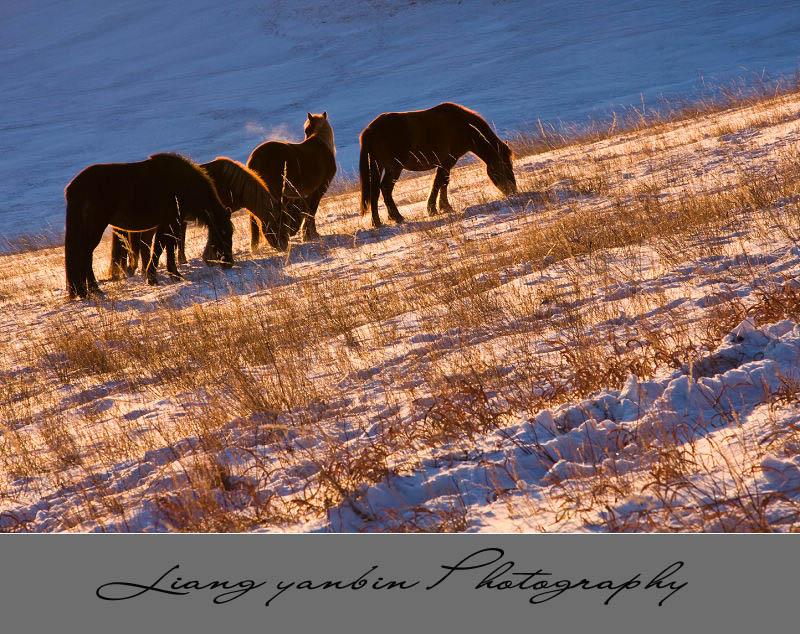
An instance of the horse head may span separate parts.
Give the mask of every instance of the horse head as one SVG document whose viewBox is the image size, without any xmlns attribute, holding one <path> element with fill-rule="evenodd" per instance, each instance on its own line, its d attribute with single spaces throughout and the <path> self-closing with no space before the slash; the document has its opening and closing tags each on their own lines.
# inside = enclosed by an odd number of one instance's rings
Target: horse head
<svg viewBox="0 0 800 634">
<path fill-rule="evenodd" d="M 226 214 L 224 220 L 214 223 L 210 228 L 207 244 L 202 254 L 202 259 L 205 265 L 219 264 L 224 268 L 231 268 L 234 261 L 232 253 L 232 248 L 233 224 L 231 220 L 231 210 L 225 206 Z"/>
<path fill-rule="evenodd" d="M 314 134 L 318 133 L 324 126 L 330 127 L 330 125 L 327 121 L 327 111 L 324 111 L 321 115 L 317 114 L 307 113 L 307 119 L 304 125 L 304 129 L 305 137 L 308 138 Z"/>
<path fill-rule="evenodd" d="M 487 163 L 487 174 L 492 183 L 507 197 L 517 192 L 517 187 L 512 164 L 512 153 L 510 148 L 503 141 L 498 141 L 496 157 Z"/>
<path fill-rule="evenodd" d="M 332 153 L 335 153 L 334 137 L 332 128 L 327 116 L 326 111 L 321 114 L 317 114 L 307 113 L 307 119 L 304 125 L 304 131 L 306 140 L 314 136 L 322 141 L 328 146 Z"/>
</svg>

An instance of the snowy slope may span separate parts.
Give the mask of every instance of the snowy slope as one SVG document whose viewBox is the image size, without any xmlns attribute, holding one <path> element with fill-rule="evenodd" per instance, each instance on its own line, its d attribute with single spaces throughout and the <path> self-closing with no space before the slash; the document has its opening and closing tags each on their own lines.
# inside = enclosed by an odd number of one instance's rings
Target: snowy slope
<svg viewBox="0 0 800 634">
<path fill-rule="evenodd" d="M 747 530 L 796 528 L 800 501 L 800 408 L 800 326 L 787 318 L 757 325 L 746 319 L 712 341 L 692 363 L 659 358 L 651 376 L 629 377 L 621 388 L 603 386 L 585 399 L 566 391 L 563 405 L 526 411 L 497 389 L 466 411 L 489 416 L 489 429 L 470 428 L 472 415 L 458 423 L 468 430 L 423 445 L 413 433 L 435 428 L 434 408 L 443 402 L 432 381 L 438 371 L 456 385 L 469 362 L 487 363 L 492 377 L 515 372 L 523 362 L 548 368 L 559 341 L 579 330 L 592 340 L 643 346 L 647 330 L 668 341 L 685 333 L 689 342 L 702 340 L 704 324 L 730 305 L 753 306 L 771 289 L 779 299 L 798 287 L 800 248 L 770 224 L 797 214 L 800 193 L 771 201 L 762 209 L 728 208 L 729 218 L 707 235 L 687 236 L 677 254 L 669 242 L 634 243 L 560 261 L 516 259 L 503 266 L 485 286 L 479 261 L 472 294 L 451 294 L 437 268 L 460 267 L 486 241 L 500 253 L 573 213 L 602 213 L 647 198 L 651 183 L 666 183 L 656 196 L 678 201 L 739 188 L 746 174 L 768 174 L 787 157 L 797 165 L 800 99 L 796 93 L 779 102 L 519 159 L 514 166 L 523 192 L 505 201 L 487 183 L 481 166 L 467 166 L 454 173 L 450 194 L 457 213 L 432 219 L 423 214 L 429 175 L 399 184 L 397 200 L 408 223 L 365 232 L 346 211 L 356 204 L 352 193 L 324 200 L 319 215 L 320 243 L 294 243 L 290 254 L 248 254 L 244 216 L 236 216 L 236 268 L 221 273 L 198 264 L 202 232 L 192 231 L 186 281 L 150 288 L 138 276 L 118 283 L 100 279 L 108 300 L 65 304 L 61 248 L 0 257 L 0 347 L 15 363 L 2 370 L 5 383 L 21 386 L 19 395 L 0 392 L 0 404 L 17 418 L 0 433 L 0 459 L 5 461 L 0 484 L 0 529 L 38 531 L 169 531 L 197 527 L 181 511 L 198 496 L 209 495 L 214 509 L 247 522 L 250 530 L 329 531 L 450 529 L 462 531 Z M 325 296 L 312 294 L 319 279 L 325 292 L 352 289 L 361 304 L 344 311 L 344 332 L 296 344 L 297 356 L 311 355 L 295 379 L 324 396 L 290 408 L 272 404 L 240 416 L 213 410 L 215 393 L 205 389 L 171 392 L 150 376 L 137 383 L 98 368 L 61 377 L 48 371 L 70 356 L 66 346 L 82 332 L 132 332 L 154 314 L 176 319 L 228 307 L 234 316 L 308 298 L 322 312 Z M 373 288 L 393 282 L 399 294 L 434 279 L 429 296 L 447 299 L 358 326 L 352 322 Z M 592 169 L 607 164 L 603 194 L 579 193 L 563 169 Z M 507 306 L 503 321 L 462 322 L 451 317 L 472 300 L 480 307 Z M 208 492 L 196 485 L 208 463 L 218 465 L 227 475 Z M 234 363 L 269 386 L 274 367 L 246 364 L 243 357 Z M 109 256 L 106 242 L 94 256 L 98 274 Z M 98 349 L 137 344 L 98 338 Z M 548 387 L 545 373 L 534 389 Z"/>
<path fill-rule="evenodd" d="M 156 151 L 181 151 L 203 162 L 221 154 L 243 161 L 257 144 L 268 138 L 299 139 L 305 111 L 328 111 L 334 127 L 341 171 L 354 171 L 360 130 L 381 111 L 423 108 L 448 99 L 475 108 L 505 133 L 532 121 L 580 120 L 616 105 L 652 100 L 662 94 L 690 93 L 705 80 L 792 72 L 799 65 L 795 45 L 800 24 L 800 5 L 794 2 L 751 1 L 662 2 L 647 6 L 633 0 L 591 3 L 576 0 L 538 1 L 391 2 L 386 0 L 239 2 L 80 1 L 58 2 L 5 0 L 0 6 L 0 142 L 0 238 L 63 229 L 63 188 L 86 164 L 139 160 Z"/>
</svg>

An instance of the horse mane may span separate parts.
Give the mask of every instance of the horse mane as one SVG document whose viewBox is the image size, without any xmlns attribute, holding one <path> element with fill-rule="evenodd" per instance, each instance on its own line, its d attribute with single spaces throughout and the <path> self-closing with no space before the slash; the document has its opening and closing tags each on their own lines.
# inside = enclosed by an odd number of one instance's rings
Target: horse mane
<svg viewBox="0 0 800 634">
<path fill-rule="evenodd" d="M 150 161 L 158 166 L 159 170 L 171 173 L 182 185 L 176 192 L 177 197 L 183 199 L 182 208 L 187 207 L 190 214 L 187 218 L 196 220 L 202 225 L 207 225 L 211 222 L 214 211 L 208 206 L 215 206 L 219 209 L 224 209 L 213 180 L 205 170 L 190 159 L 178 153 L 167 152 L 154 154 L 149 157 Z M 202 213 L 195 214 L 193 207 L 197 207 Z M 205 200 L 201 200 L 201 196 L 205 196 Z M 188 205 L 183 203 L 188 201 Z"/>
<path fill-rule="evenodd" d="M 257 173 L 236 161 L 225 157 L 217 157 L 212 161 L 200 165 L 212 179 L 222 199 L 230 197 L 230 202 L 233 211 L 243 207 L 253 212 L 261 211 L 263 216 L 272 209 L 273 198 L 266 185 Z"/>
<path fill-rule="evenodd" d="M 194 173 L 202 177 L 207 179 L 207 176 L 200 167 L 189 158 L 177 153 L 171 152 L 165 152 L 163 153 L 157 153 L 149 156 L 149 160 L 160 165 L 160 169 L 176 172 L 182 172 L 186 174 Z"/>
<path fill-rule="evenodd" d="M 309 138 L 316 138 L 326 146 L 335 157 L 336 152 L 334 140 L 334 134 L 330 122 L 326 119 L 318 119 L 321 125 L 321 129 L 317 129 Z"/>
<path fill-rule="evenodd" d="M 491 149 L 493 153 L 505 151 L 504 149 L 509 152 L 509 157 L 511 156 L 510 149 L 506 143 L 500 139 L 485 119 L 480 116 L 477 112 L 459 105 L 450 103 L 446 103 L 441 105 L 451 106 L 460 110 L 467 124 L 471 130 L 471 134 L 476 145 L 486 147 Z"/>
</svg>

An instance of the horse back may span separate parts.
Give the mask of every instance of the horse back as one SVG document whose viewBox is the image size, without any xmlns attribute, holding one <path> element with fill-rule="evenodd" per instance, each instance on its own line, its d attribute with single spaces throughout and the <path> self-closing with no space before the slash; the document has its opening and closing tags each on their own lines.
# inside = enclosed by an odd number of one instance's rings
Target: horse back
<svg viewBox="0 0 800 634">
<path fill-rule="evenodd" d="M 247 162 L 247 167 L 259 174 L 273 196 L 279 196 L 284 168 L 289 158 L 288 143 L 273 141 L 269 141 L 260 145 L 253 150 Z"/>
<path fill-rule="evenodd" d="M 153 178 L 148 161 L 131 163 L 108 163 L 91 165 L 80 172 L 66 188 L 67 213 L 82 213 L 86 222 L 111 224 L 120 228 L 133 231 L 148 229 L 159 223 L 164 205 L 174 204 L 174 197 L 170 198 L 169 194 L 157 179 Z"/>
<path fill-rule="evenodd" d="M 457 159 L 469 150 L 471 137 L 468 123 L 461 108 L 452 104 L 442 104 L 433 108 L 418 111 L 387 113 L 380 115 L 369 124 L 362 133 L 361 140 L 362 147 L 366 147 L 379 163 L 386 164 L 393 160 L 399 162 L 404 168 L 412 170 L 424 170 L 436 167 L 449 156 Z"/>
<path fill-rule="evenodd" d="M 310 180 L 318 184 L 312 188 L 316 190 L 319 184 L 332 180 L 336 172 L 336 164 L 334 155 L 323 141 L 313 137 L 307 139 L 301 143 L 294 146 L 294 151 L 298 157 L 296 164 L 301 165 L 304 169 L 308 169 L 308 166 L 313 165 L 316 173 Z M 299 178 L 300 174 L 295 175 Z"/>
<path fill-rule="evenodd" d="M 247 166 L 259 174 L 267 186 L 270 193 L 277 198 L 283 193 L 291 197 L 296 197 L 298 193 L 302 197 L 307 197 L 322 186 L 330 182 L 335 174 L 336 170 L 335 158 L 326 145 L 318 140 L 311 138 L 297 144 L 273 141 L 263 143 L 251 153 Z M 284 185 L 284 176 L 292 186 L 287 189 Z"/>
</svg>

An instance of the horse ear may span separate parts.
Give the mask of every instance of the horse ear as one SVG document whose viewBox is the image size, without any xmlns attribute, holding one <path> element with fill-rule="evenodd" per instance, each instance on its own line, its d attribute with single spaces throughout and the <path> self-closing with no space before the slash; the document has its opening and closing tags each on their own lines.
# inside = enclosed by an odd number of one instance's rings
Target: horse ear
<svg viewBox="0 0 800 634">
<path fill-rule="evenodd" d="M 322 115 L 323 119 L 327 119 L 327 111 L 324 111 Z"/>
<path fill-rule="evenodd" d="M 308 120 L 311 120 L 312 118 L 312 116 L 310 112 L 307 112 L 308 118 Z"/>
</svg>

